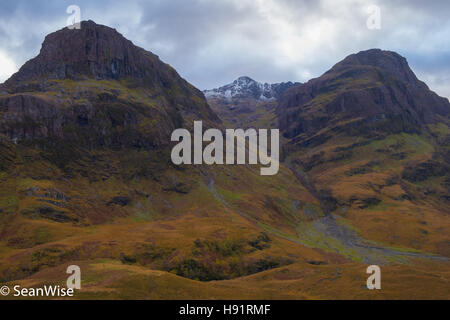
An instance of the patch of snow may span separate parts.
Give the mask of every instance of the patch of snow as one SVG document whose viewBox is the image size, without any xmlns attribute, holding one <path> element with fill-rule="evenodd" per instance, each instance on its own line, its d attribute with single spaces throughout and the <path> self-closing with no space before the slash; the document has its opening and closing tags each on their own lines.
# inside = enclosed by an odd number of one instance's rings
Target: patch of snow
<svg viewBox="0 0 450 320">
<path fill-rule="evenodd" d="M 204 93 L 207 98 L 212 97 L 222 97 L 230 101 L 237 96 L 252 98 L 264 101 L 272 100 L 276 100 L 277 89 L 279 85 L 284 85 L 283 83 L 279 84 L 260 83 L 248 77 L 244 76 L 235 80 L 231 83 L 223 86 L 219 88 L 209 90 L 205 90 Z M 285 83 L 288 84 L 295 85 L 292 83 Z"/>
</svg>

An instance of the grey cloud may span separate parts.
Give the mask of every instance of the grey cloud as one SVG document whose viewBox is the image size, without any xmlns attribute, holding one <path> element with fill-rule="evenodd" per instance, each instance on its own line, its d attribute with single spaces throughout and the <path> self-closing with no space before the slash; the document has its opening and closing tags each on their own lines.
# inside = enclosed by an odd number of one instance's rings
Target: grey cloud
<svg viewBox="0 0 450 320">
<path fill-rule="evenodd" d="M 450 1 L 444 1 L 358 0 L 198 0 L 165 0 L 91 1 L 83 0 L 34 2 L 21 0 L 0 3 L 0 50 L 10 57 L 19 65 L 38 53 L 40 44 L 47 33 L 63 27 L 67 18 L 66 7 L 74 2 L 82 8 L 82 20 L 90 19 L 115 28 L 136 44 L 159 55 L 161 59 L 175 67 L 183 77 L 201 89 L 214 87 L 230 82 L 240 75 L 248 75 L 260 81 L 274 82 L 287 81 L 306 81 L 310 78 L 318 76 L 349 54 L 375 47 L 396 51 L 408 58 L 411 66 L 421 78 L 440 94 L 450 96 L 448 72 L 450 68 L 450 42 L 450 23 L 447 16 L 450 8 Z M 370 30 L 365 26 L 368 16 L 367 7 L 372 4 L 380 5 L 382 30 Z"/>
</svg>

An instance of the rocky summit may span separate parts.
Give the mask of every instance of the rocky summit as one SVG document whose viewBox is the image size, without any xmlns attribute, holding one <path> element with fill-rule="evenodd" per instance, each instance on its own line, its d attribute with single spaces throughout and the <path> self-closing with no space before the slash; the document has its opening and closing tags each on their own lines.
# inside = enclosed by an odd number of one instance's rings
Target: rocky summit
<svg viewBox="0 0 450 320">
<path fill-rule="evenodd" d="M 408 65 L 407 60 L 396 53 L 377 49 L 373 49 L 348 56 L 323 75 L 304 84 L 293 88 L 287 91 L 280 101 L 278 112 L 280 116 L 280 126 L 284 128 L 286 137 L 294 137 L 302 133 L 311 134 L 325 128 L 334 127 L 345 122 L 347 126 L 355 126 L 359 123 L 373 129 L 377 127 L 384 131 L 414 131 L 426 123 L 434 123 L 441 117 L 448 118 L 450 107 L 448 99 L 440 97 L 430 90 L 425 83 L 418 80 Z"/>
<path fill-rule="evenodd" d="M 136 46 L 114 29 L 105 26 L 99 25 L 92 21 L 82 21 L 80 29 L 73 29 L 65 28 L 49 35 L 45 38 L 39 55 L 22 66 L 19 72 L 6 81 L 6 86 L 12 86 L 16 83 L 26 81 L 37 80 L 41 78 L 52 79 L 94 79 L 98 80 L 105 79 L 119 79 L 130 78 L 141 81 L 151 86 L 169 87 L 174 82 L 182 82 L 177 75 L 175 70 L 166 65 L 154 54 Z"/>
<path fill-rule="evenodd" d="M 0 109 L 2 113 L 0 132 L 15 141 L 41 139 L 39 143 L 61 141 L 67 144 L 75 144 L 79 147 L 94 147 L 113 146 L 150 148 L 166 144 L 170 139 L 170 134 L 175 128 L 183 126 L 186 119 L 199 119 L 217 125 L 220 121 L 207 104 L 202 93 L 180 77 L 174 69 L 160 60 L 157 56 L 134 45 L 115 30 L 111 28 L 88 21 L 81 23 L 81 30 L 65 28 L 46 37 L 39 55 L 29 61 L 1 87 L 4 93 L 0 97 Z M 188 120 L 186 126 L 192 125 Z"/>
</svg>

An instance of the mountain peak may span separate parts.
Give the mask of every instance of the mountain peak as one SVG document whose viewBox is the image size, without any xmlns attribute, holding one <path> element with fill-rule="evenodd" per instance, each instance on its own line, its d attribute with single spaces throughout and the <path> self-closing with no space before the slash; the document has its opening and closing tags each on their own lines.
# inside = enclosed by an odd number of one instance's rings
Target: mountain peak
<svg viewBox="0 0 450 320">
<path fill-rule="evenodd" d="M 424 86 L 423 82 L 419 81 L 409 66 L 406 58 L 395 52 L 378 49 L 371 49 L 362 51 L 348 56 L 343 60 L 335 65 L 328 73 L 335 72 L 339 72 L 344 69 L 353 68 L 375 68 L 384 72 L 392 74 L 396 78 L 415 86 Z"/>
<path fill-rule="evenodd" d="M 97 24 L 90 20 L 81 22 L 81 29 L 64 28 L 46 36 L 38 56 L 28 62 L 14 75 L 5 83 L 8 85 L 38 79 L 64 79 L 68 78 L 75 79 L 91 78 L 98 79 L 114 79 L 130 77 L 151 81 L 160 62 L 157 56 L 136 46 L 113 28 Z"/>
<path fill-rule="evenodd" d="M 234 79 L 233 83 L 245 83 L 258 82 L 256 81 L 250 77 L 248 76 L 242 76 L 238 77 L 235 81 Z"/>
<path fill-rule="evenodd" d="M 222 98 L 231 101 L 234 99 L 247 99 L 264 100 L 277 99 L 284 91 L 292 86 L 299 84 L 300 83 L 285 82 L 272 84 L 259 82 L 247 76 L 240 76 L 231 83 L 217 88 L 204 91 L 205 96 L 209 98 L 211 97 Z"/>
<path fill-rule="evenodd" d="M 277 113 L 282 114 L 280 123 L 282 127 L 286 128 L 286 137 L 292 137 L 305 133 L 314 133 L 321 128 L 335 126 L 342 123 L 351 123 L 356 126 L 353 121 L 361 122 L 361 132 L 367 127 L 378 127 L 381 132 L 415 132 L 422 125 L 436 122 L 439 117 L 449 117 L 450 106 L 447 99 L 440 97 L 429 89 L 425 83 L 417 79 L 405 58 L 395 52 L 372 49 L 350 55 L 319 77 L 311 80 L 307 83 L 289 90 L 281 97 Z"/>
</svg>

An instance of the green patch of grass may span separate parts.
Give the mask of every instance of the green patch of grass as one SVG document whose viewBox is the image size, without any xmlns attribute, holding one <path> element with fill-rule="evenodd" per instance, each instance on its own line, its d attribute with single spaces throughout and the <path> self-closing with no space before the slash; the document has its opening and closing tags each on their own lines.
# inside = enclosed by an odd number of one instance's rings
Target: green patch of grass
<svg viewBox="0 0 450 320">
<path fill-rule="evenodd" d="M 303 206 L 302 210 L 306 217 L 313 218 L 317 218 L 325 216 L 323 211 L 317 204 L 311 203 L 307 203 Z"/>
<path fill-rule="evenodd" d="M 396 152 L 405 151 L 409 151 L 417 154 L 430 153 L 434 150 L 433 146 L 425 137 L 414 134 L 401 133 L 387 136 L 386 138 L 381 140 L 377 140 L 369 144 L 368 147 L 372 148 L 372 150 L 387 149 L 391 149 Z"/>
<path fill-rule="evenodd" d="M 398 208 L 400 206 L 398 203 L 392 202 L 382 201 L 377 204 L 377 205 L 370 207 L 370 210 L 373 211 L 386 211 L 394 208 Z"/>
<path fill-rule="evenodd" d="M 193 250 L 194 257 L 195 256 L 203 255 L 206 252 L 214 253 L 219 255 L 223 257 L 228 257 L 237 255 L 238 256 L 244 254 L 245 242 L 241 239 L 226 239 L 221 241 L 215 240 L 205 240 L 197 239 L 194 243 L 195 247 Z"/>
<path fill-rule="evenodd" d="M 314 248 L 320 248 L 326 251 L 331 252 L 335 252 L 353 261 L 358 262 L 362 262 L 364 258 L 361 253 L 354 249 L 346 246 L 342 242 L 335 238 L 330 237 L 326 235 L 321 231 L 316 229 L 315 222 L 307 222 L 299 225 L 297 229 L 298 237 L 298 241 L 309 247 Z"/>
<path fill-rule="evenodd" d="M 450 134 L 450 127 L 444 123 L 436 123 L 438 124 L 430 125 L 429 126 L 430 130 L 438 134 L 443 136 L 446 135 Z"/>
<path fill-rule="evenodd" d="M 15 195 L 2 195 L 0 198 L 0 208 L 1 208 L 3 212 L 14 212 L 18 210 L 19 205 L 18 200 Z"/>
<path fill-rule="evenodd" d="M 42 244 L 47 242 L 51 239 L 51 235 L 50 230 L 49 228 L 45 226 L 40 226 L 42 227 L 39 227 L 34 230 L 34 237 L 37 245 L 38 244 Z"/>
<path fill-rule="evenodd" d="M 360 230 L 349 222 L 350 221 L 341 216 L 336 216 L 336 219 L 338 223 L 346 228 L 351 230 L 355 232 L 355 233 L 359 235 L 361 234 Z"/>
<path fill-rule="evenodd" d="M 220 188 L 221 187 L 216 187 L 217 191 L 220 196 L 222 196 L 225 201 L 239 201 L 242 197 L 243 195 L 239 193 L 224 189 Z"/>
</svg>

